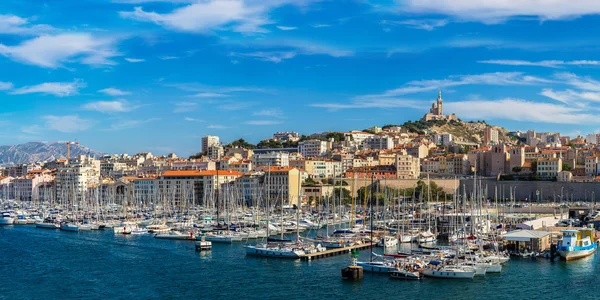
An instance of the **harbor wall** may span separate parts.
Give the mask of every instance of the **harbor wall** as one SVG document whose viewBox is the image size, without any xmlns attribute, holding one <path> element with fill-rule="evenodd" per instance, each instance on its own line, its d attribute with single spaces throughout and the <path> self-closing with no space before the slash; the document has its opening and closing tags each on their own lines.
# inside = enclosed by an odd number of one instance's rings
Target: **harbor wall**
<svg viewBox="0 0 600 300">
<path fill-rule="evenodd" d="M 479 180 L 477 184 L 485 190 L 487 186 L 487 196 L 493 198 L 497 190 L 498 199 L 509 198 L 511 189 L 517 200 L 523 201 L 526 197 L 533 202 L 537 201 L 536 191 L 540 192 L 539 199 L 544 202 L 561 201 L 561 193 L 563 201 L 594 201 L 594 198 L 600 200 L 600 183 L 584 183 L 562 182 L 538 181 L 498 181 L 494 178 L 486 178 Z M 473 179 L 460 180 L 460 188 L 461 194 L 464 187 L 469 194 L 473 189 Z"/>
<path fill-rule="evenodd" d="M 398 189 L 402 189 L 411 188 L 417 186 L 418 179 L 380 179 L 380 185 L 387 186 Z M 443 188 L 445 193 L 453 193 L 455 187 L 459 187 L 460 183 L 458 179 L 431 179 L 430 182 L 435 182 L 438 186 Z M 355 179 L 343 179 L 349 185 L 345 187 L 352 192 L 354 197 L 356 195 L 356 191 L 363 187 L 371 185 L 371 179 L 362 179 L 359 178 Z M 354 185 L 354 191 L 352 190 Z"/>
</svg>

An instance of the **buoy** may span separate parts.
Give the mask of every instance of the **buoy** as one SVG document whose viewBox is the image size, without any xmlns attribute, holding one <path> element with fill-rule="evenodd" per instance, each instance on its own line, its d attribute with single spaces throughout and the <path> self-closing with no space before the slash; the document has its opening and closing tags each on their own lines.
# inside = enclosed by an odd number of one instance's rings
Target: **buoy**
<svg viewBox="0 0 600 300">
<path fill-rule="evenodd" d="M 359 266 L 350 266 L 341 270 L 342 275 L 342 279 L 354 279 L 352 280 L 358 279 L 362 279 L 363 277 L 363 268 Z"/>
</svg>

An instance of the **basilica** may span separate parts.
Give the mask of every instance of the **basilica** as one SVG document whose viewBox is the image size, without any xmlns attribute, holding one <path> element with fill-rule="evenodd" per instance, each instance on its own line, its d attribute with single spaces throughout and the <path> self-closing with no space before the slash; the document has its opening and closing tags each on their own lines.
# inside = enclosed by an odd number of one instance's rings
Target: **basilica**
<svg viewBox="0 0 600 300">
<path fill-rule="evenodd" d="M 425 114 L 421 120 L 421 121 L 440 120 L 447 120 L 445 121 L 457 120 L 456 114 L 453 113 L 453 114 L 445 116 L 443 113 L 443 101 L 441 93 L 441 90 L 438 91 L 438 96 L 437 101 L 433 103 L 431 108 L 430 109 L 429 113 Z"/>
</svg>

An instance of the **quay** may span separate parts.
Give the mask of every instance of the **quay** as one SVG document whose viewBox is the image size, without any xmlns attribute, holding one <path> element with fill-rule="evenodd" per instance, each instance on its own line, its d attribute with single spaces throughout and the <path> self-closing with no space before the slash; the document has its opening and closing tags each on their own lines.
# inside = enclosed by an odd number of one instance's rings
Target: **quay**
<svg viewBox="0 0 600 300">
<path fill-rule="evenodd" d="M 337 248 L 316 253 L 308 254 L 301 257 L 302 260 L 307 261 L 340 255 L 344 254 L 349 253 L 353 250 L 363 250 L 372 247 L 376 247 L 376 244 L 361 244 L 359 245 L 355 245 L 341 248 Z"/>
</svg>

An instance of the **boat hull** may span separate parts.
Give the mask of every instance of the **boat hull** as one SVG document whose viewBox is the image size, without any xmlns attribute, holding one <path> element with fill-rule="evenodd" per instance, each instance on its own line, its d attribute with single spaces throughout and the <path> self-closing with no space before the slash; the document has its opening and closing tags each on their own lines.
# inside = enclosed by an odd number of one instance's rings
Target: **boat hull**
<svg viewBox="0 0 600 300">
<path fill-rule="evenodd" d="M 37 223 L 36 226 L 36 228 L 49 229 L 60 229 L 60 226 L 58 224 L 50 223 Z"/>
<path fill-rule="evenodd" d="M 294 259 L 298 259 L 305 255 L 302 251 L 298 251 L 273 249 L 248 246 L 245 247 L 246 251 L 246 255 L 255 256 L 266 257 L 283 258 Z"/>
<path fill-rule="evenodd" d="M 434 278 L 455 279 L 472 279 L 475 275 L 475 271 L 468 271 L 446 270 L 424 270 L 420 273 L 425 276 Z"/>
<path fill-rule="evenodd" d="M 597 247 L 595 243 L 594 245 L 595 246 L 590 249 L 575 250 L 571 251 L 565 250 L 559 250 L 558 252 L 561 257 L 567 261 L 575 260 L 578 259 L 586 257 L 592 255 L 596 252 Z"/>
<path fill-rule="evenodd" d="M 8 217 L 3 217 L 5 218 L 0 218 L 0 225 L 13 225 L 14 223 L 14 218 Z"/>
</svg>

